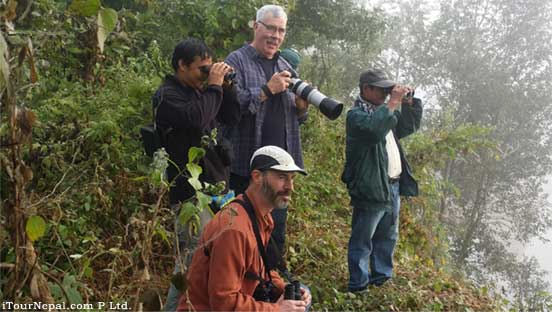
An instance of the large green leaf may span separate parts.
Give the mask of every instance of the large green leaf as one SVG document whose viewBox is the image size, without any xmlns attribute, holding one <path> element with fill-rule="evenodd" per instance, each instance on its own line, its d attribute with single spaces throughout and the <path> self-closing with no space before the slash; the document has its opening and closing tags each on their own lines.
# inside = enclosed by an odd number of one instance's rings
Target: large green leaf
<svg viewBox="0 0 552 312">
<path fill-rule="evenodd" d="M 203 187 L 202 183 L 200 182 L 198 178 L 188 178 L 188 183 L 197 191 L 202 189 Z"/>
<path fill-rule="evenodd" d="M 191 178 L 197 179 L 202 172 L 202 170 L 201 166 L 198 165 L 193 163 L 189 163 L 185 165 L 187 169 L 190 174 Z"/>
<path fill-rule="evenodd" d="M 110 8 L 101 8 L 98 12 L 97 25 L 98 23 L 97 34 L 97 39 L 99 50 L 103 53 L 104 48 L 104 44 L 107 37 L 115 28 L 118 16 L 116 11 Z"/>
<path fill-rule="evenodd" d="M 80 15 L 87 17 L 96 15 L 101 5 L 100 0 L 74 0 L 69 7 L 69 10 L 74 12 Z"/>
<path fill-rule="evenodd" d="M 8 59 L 9 61 L 9 51 L 7 43 L 4 38 L 3 34 L 0 33 L 0 93 L 7 85 L 8 80 L 9 82 L 9 75 L 10 73 Z"/>
<path fill-rule="evenodd" d="M 26 231 L 27 235 L 31 241 L 35 241 L 44 235 L 44 234 L 46 230 L 46 223 L 43 218 L 37 215 L 35 215 L 30 217 L 27 221 L 26 226 Z"/>
<path fill-rule="evenodd" d="M 188 161 L 191 163 L 195 163 L 199 162 L 200 159 L 203 158 L 206 153 L 206 152 L 203 148 L 195 147 L 191 147 L 188 152 Z"/>
<path fill-rule="evenodd" d="M 199 192 L 196 192 L 196 196 L 198 201 L 198 205 L 199 210 L 209 209 L 209 203 L 211 203 L 212 199 L 212 197 L 203 193 Z"/>
<path fill-rule="evenodd" d="M 179 221 L 181 225 L 184 225 L 188 223 L 191 219 L 197 212 L 196 206 L 191 202 L 187 202 L 183 204 L 182 204 L 179 216 Z"/>
</svg>

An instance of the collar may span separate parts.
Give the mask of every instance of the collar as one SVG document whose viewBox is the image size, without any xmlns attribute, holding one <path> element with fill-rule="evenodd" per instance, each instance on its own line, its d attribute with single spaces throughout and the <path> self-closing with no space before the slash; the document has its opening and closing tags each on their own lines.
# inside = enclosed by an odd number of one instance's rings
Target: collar
<svg viewBox="0 0 552 312">
<path fill-rule="evenodd" d="M 377 106 L 374 104 L 366 100 L 359 94 L 356 99 L 353 106 L 356 107 L 360 107 L 363 111 L 372 113 L 376 110 Z"/>
<path fill-rule="evenodd" d="M 202 91 L 198 90 L 187 85 L 183 83 L 177 78 L 175 74 L 167 74 L 165 77 L 166 81 L 168 81 L 175 85 L 183 91 L 187 93 L 193 93 L 198 96 L 202 95 Z"/>
</svg>

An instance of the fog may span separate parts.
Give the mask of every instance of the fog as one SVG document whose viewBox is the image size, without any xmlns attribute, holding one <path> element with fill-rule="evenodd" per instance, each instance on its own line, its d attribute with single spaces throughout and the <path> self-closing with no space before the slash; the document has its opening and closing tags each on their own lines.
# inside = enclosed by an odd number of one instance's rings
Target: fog
<svg viewBox="0 0 552 312">
<path fill-rule="evenodd" d="M 549 290 L 552 291 L 552 229 L 548 229 L 546 236 L 546 238 L 550 241 L 546 242 L 539 239 L 533 239 L 524 251 L 526 256 L 533 256 L 538 259 L 540 265 L 543 269 L 547 271 L 545 278 L 550 284 Z M 552 176 L 549 176 L 547 185 L 544 188 L 545 193 L 548 194 L 548 198 L 552 200 Z"/>
<path fill-rule="evenodd" d="M 552 286 L 552 242 L 543 242 L 538 237 L 545 237 L 552 241 L 552 154 L 552 140 L 549 135 L 552 131 L 552 101 L 549 95 L 552 85 L 552 2 L 545 0 L 382 1 L 362 1 L 368 8 L 379 8 L 395 17 L 394 24 L 387 33 L 380 61 L 396 78 L 419 87 L 431 106 L 439 108 L 424 116 L 428 132 L 437 129 L 454 133 L 460 128 L 474 125 L 486 128 L 465 133 L 473 138 L 463 150 L 473 151 L 447 162 L 440 174 L 442 181 L 454 185 L 455 192 L 444 187 L 441 214 L 451 238 L 450 251 L 457 269 L 464 271 L 468 277 L 481 284 L 497 282 L 505 286 L 506 295 L 515 300 L 518 308 L 533 310 L 532 304 L 542 299 L 538 293 Z M 529 262 L 526 257 L 535 257 L 538 262 Z M 491 140 L 488 145 L 481 142 Z"/>
</svg>

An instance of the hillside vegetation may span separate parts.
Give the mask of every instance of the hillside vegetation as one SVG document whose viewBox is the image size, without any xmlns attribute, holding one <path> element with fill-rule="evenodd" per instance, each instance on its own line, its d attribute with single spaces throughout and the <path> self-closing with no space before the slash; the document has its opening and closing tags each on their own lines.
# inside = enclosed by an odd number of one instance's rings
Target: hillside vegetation
<svg viewBox="0 0 552 312">
<path fill-rule="evenodd" d="M 23 303 L 31 301 L 85 303 L 102 301 L 127 302 L 131 308 L 158 309 L 165 296 L 173 270 L 174 216 L 167 207 L 166 188 L 160 181 L 160 167 L 145 155 L 139 137 L 139 128 L 151 121 L 151 96 L 169 69 L 167 61 L 173 46 L 186 34 L 204 38 L 222 57 L 250 36 L 246 23 L 260 1 L 245 1 L 238 4 L 222 1 L 161 1 L 156 4 L 145 1 L 99 1 L 74 0 L 69 7 L 63 0 L 18 1 L 3 14 L 2 43 L 1 161 L 0 300 Z M 362 296 L 346 292 L 348 271 L 346 256 L 351 214 L 348 195 L 340 178 L 344 155 L 344 115 L 335 121 L 329 121 L 311 106 L 309 120 L 302 128 L 305 165 L 310 175 L 297 179 L 289 221 L 287 258 L 292 270 L 313 292 L 313 310 L 458 311 L 501 310 L 507 305 L 502 298 L 492 296 L 487 288 L 470 283 L 449 264 L 447 233 L 439 220 L 442 188 L 455 189 L 436 180 L 446 161 L 479 149 L 492 150 L 494 145 L 488 138 L 488 129 L 468 124 L 436 130 L 425 129 L 409 138 L 405 146 L 421 188 L 421 197 L 402 200 L 400 239 L 396 254 L 396 278 Z M 302 70 L 308 78 L 316 79 L 318 55 L 306 57 Z M 346 93 L 336 81 L 328 81 L 324 92 L 339 95 L 347 104 Z M 108 29 L 105 47 L 99 48 L 98 27 Z M 302 1 L 279 1 L 293 8 Z M 347 70 L 338 63 L 332 71 Z M 358 73 L 353 71 L 350 78 L 354 81 Z"/>
</svg>

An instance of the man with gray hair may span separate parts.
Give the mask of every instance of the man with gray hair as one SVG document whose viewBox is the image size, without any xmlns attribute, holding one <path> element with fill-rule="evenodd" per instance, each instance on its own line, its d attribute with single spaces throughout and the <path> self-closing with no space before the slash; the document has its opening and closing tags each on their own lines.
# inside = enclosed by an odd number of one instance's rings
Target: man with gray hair
<svg viewBox="0 0 552 312">
<path fill-rule="evenodd" d="M 238 194 L 244 192 L 249 183 L 249 160 L 256 149 L 269 145 L 277 146 L 287 151 L 302 169 L 303 165 L 299 126 L 307 118 L 308 102 L 296 96 L 287 88 L 290 83 L 292 67 L 286 60 L 279 55 L 279 49 L 285 38 L 286 33 L 287 15 L 282 7 L 275 5 L 266 5 L 257 10 L 256 19 L 253 26 L 254 34 L 253 41 L 232 52 L 224 61 L 235 69 L 241 113 L 240 123 L 224 130 L 226 137 L 230 139 L 233 147 L 233 156 L 231 167 L 230 187 Z M 273 212 L 275 227 L 273 236 L 279 249 L 283 251 L 285 240 L 285 227 L 287 216 L 287 209 L 278 209 Z"/>
</svg>

